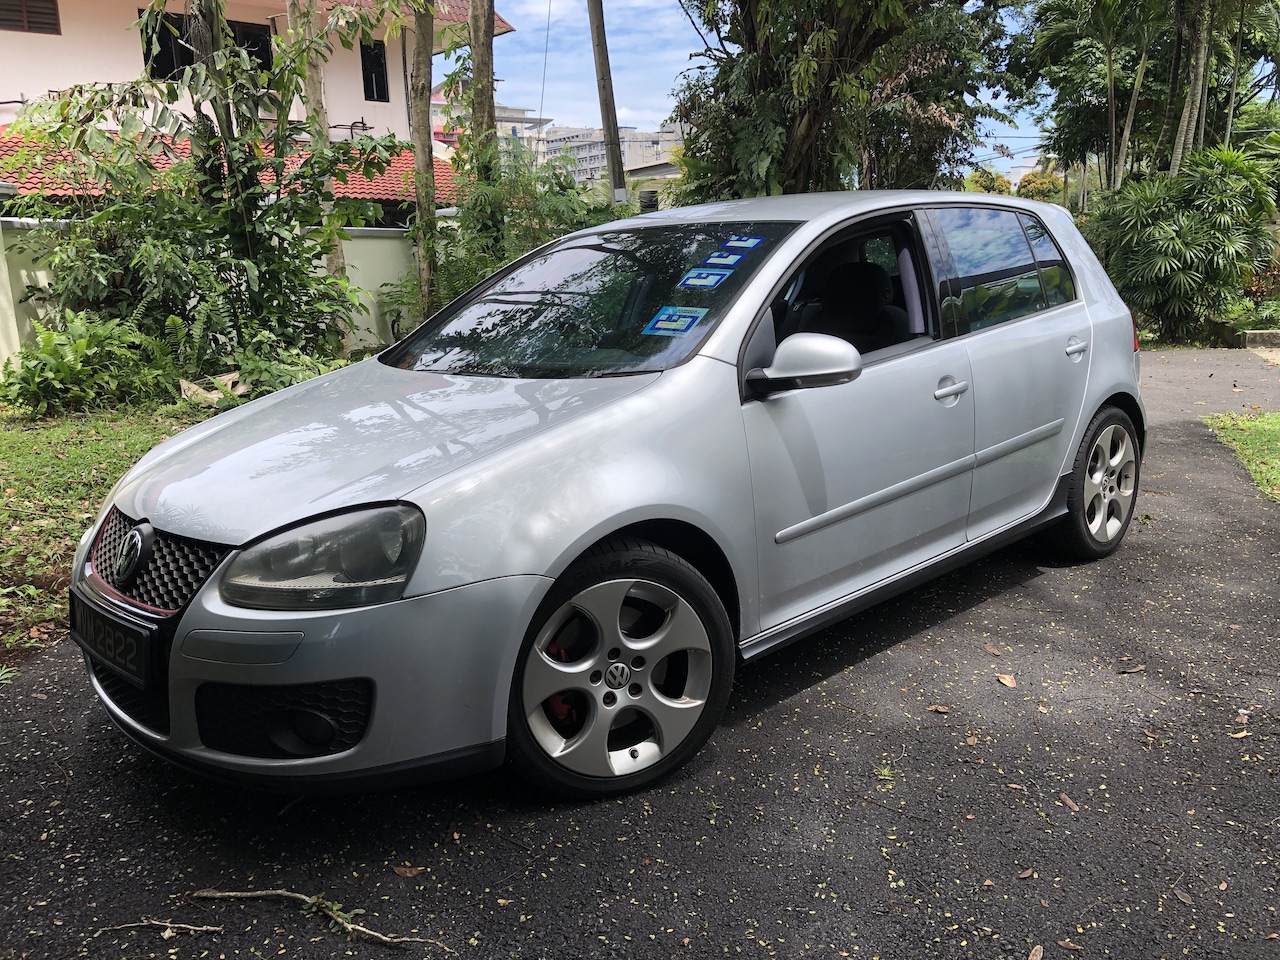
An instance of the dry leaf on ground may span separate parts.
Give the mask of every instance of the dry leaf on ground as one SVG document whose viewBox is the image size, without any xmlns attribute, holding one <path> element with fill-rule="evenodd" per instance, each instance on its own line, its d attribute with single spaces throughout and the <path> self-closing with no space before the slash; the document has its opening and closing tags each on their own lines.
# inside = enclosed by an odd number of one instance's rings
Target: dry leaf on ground
<svg viewBox="0 0 1280 960">
<path fill-rule="evenodd" d="M 1180 888 L 1175 887 L 1172 892 L 1181 902 L 1188 905 L 1192 905 L 1193 901 L 1190 895 Z"/>
<path fill-rule="evenodd" d="M 1078 812 L 1080 808 L 1078 806 L 1065 792 L 1059 794 L 1060 799 L 1073 813 Z"/>
<path fill-rule="evenodd" d="M 926 707 L 927 711 L 941 714 L 945 714 L 949 713 L 949 708 L 939 704 L 933 704 Z"/>
<path fill-rule="evenodd" d="M 1040 944 L 1033 947 L 1028 956 L 1028 960 L 1042 960 L 1043 956 L 1043 948 Z"/>
<path fill-rule="evenodd" d="M 1010 688 L 1015 688 L 1017 685 L 1015 677 L 1010 674 L 998 674 L 997 678 L 1000 683 Z"/>
<path fill-rule="evenodd" d="M 1074 943 L 1068 939 L 1057 941 L 1057 944 L 1064 949 L 1074 951 L 1080 951 L 1084 949 L 1082 946 Z"/>
<path fill-rule="evenodd" d="M 1251 736 L 1250 731 L 1246 729 L 1235 733 L 1228 734 L 1229 737 L 1235 739 L 1240 739 Z"/>
<path fill-rule="evenodd" d="M 1001 654 L 1000 650 L 990 643 L 983 643 L 983 649 L 991 655 L 999 657 Z"/>
<path fill-rule="evenodd" d="M 1121 667 L 1116 671 L 1120 674 L 1132 674 L 1145 671 L 1147 666 L 1144 664 L 1136 664 L 1138 665 Z"/>
<path fill-rule="evenodd" d="M 1032 877 L 1034 872 L 1033 868 L 1028 868 L 1018 874 L 1018 879 L 1028 879 Z"/>
<path fill-rule="evenodd" d="M 425 871 L 425 867 L 403 866 L 394 866 L 394 871 L 398 876 L 406 878 L 413 878 L 418 876 Z"/>
</svg>

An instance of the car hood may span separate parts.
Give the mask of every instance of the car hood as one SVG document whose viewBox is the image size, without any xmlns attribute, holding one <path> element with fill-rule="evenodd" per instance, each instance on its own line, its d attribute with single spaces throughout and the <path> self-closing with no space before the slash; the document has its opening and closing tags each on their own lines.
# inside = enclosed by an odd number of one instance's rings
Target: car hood
<svg viewBox="0 0 1280 960">
<path fill-rule="evenodd" d="M 454 376 L 403 370 L 368 360 L 221 415 L 156 447 L 128 474 L 115 494 L 114 504 L 127 515 L 179 535 L 237 546 L 271 531 L 315 515 L 367 503 L 394 500 L 443 475 L 503 447 L 615 401 L 653 381 L 659 374 L 591 379 L 539 380 Z"/>
</svg>

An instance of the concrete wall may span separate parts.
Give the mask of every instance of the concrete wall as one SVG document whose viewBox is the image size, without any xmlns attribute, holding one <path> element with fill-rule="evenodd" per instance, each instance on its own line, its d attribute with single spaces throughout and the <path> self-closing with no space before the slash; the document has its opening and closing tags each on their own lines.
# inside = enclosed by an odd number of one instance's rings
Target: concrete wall
<svg viewBox="0 0 1280 960">
<path fill-rule="evenodd" d="M 343 244 L 347 262 L 349 282 L 362 289 L 360 299 L 369 309 L 369 313 L 352 317 L 353 331 L 347 338 L 348 349 L 368 348 L 391 343 L 393 339 L 390 321 L 383 317 L 378 307 L 379 288 L 385 283 L 396 283 L 414 266 L 413 249 L 406 230 L 393 228 L 354 228 L 349 231 L 351 238 Z"/>
<path fill-rule="evenodd" d="M 30 255 L 15 249 L 15 243 L 33 226 L 32 222 L 8 218 L 0 218 L 0 366 L 24 344 L 30 342 L 34 334 L 30 322 L 39 317 L 31 304 L 21 302 L 29 285 L 42 285 L 48 281 L 48 271 L 33 261 Z"/>
<path fill-rule="evenodd" d="M 391 343 L 390 321 L 383 317 L 378 307 L 379 287 L 384 283 L 395 283 L 414 265 L 412 248 L 405 229 L 362 228 L 351 230 L 352 238 L 344 243 L 350 282 L 361 289 L 360 298 L 370 312 L 351 317 L 354 330 L 347 336 L 347 345 L 351 350 Z M 31 321 L 39 316 L 30 303 L 20 303 L 28 286 L 46 284 L 49 277 L 48 270 L 33 261 L 29 254 L 14 249 L 15 242 L 33 225 L 31 221 L 0 217 L 0 366 L 23 345 L 33 341 Z"/>
</svg>

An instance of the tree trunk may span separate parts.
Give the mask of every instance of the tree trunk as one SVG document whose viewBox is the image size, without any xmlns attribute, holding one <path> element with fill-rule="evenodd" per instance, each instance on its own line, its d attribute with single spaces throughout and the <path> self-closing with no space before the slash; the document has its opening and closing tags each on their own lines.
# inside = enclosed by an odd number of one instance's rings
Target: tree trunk
<svg viewBox="0 0 1280 960">
<path fill-rule="evenodd" d="M 1115 166 L 1118 154 L 1117 143 L 1117 119 L 1114 71 L 1114 48 L 1109 45 L 1105 48 L 1108 113 L 1108 135 L 1106 155 L 1107 167 L 1107 174 L 1103 181 L 1106 189 L 1118 189 L 1118 174 Z"/>
<path fill-rule="evenodd" d="M 493 67 L 494 0 L 470 0 L 469 37 L 472 72 L 470 92 L 471 107 L 469 124 L 473 170 L 478 183 L 497 184 L 499 161 L 496 133 Z M 503 259 L 502 242 L 502 213 L 494 204 L 486 204 L 487 215 L 480 227 L 482 246 L 489 255 L 497 260 Z"/>
<path fill-rule="evenodd" d="M 1196 121 L 1196 132 L 1192 144 L 1191 152 L 1203 150 L 1205 137 L 1206 122 L 1209 111 L 1209 99 L 1210 85 L 1206 80 L 1202 82 L 1201 98 Z"/>
<path fill-rule="evenodd" d="M 1182 65 L 1183 51 L 1185 46 L 1181 23 L 1175 23 L 1174 34 L 1174 47 L 1167 87 L 1168 92 L 1162 124 L 1153 151 L 1153 164 L 1158 167 L 1162 162 L 1166 141 L 1172 126 L 1178 100 L 1178 94 L 1182 76 Z M 1175 16 L 1178 9 L 1175 3 Z"/>
<path fill-rule="evenodd" d="M 482 180 L 493 181 L 496 164 L 496 133 L 493 67 L 494 0 L 471 0 L 469 25 L 470 49 L 472 63 L 470 128 L 473 141 L 478 147 L 479 174 Z"/>
<path fill-rule="evenodd" d="M 434 40 L 434 17 L 431 5 L 423 4 L 422 8 L 414 10 L 414 43 L 410 92 L 410 122 L 414 156 L 417 250 L 417 268 L 423 317 L 433 314 L 434 300 L 433 273 L 436 243 L 436 197 L 434 173 L 433 134 L 431 111 L 432 79 L 432 63 Z"/>
<path fill-rule="evenodd" d="M 1196 19 L 1195 45 L 1192 58 L 1190 83 L 1177 133 L 1174 140 L 1169 173 L 1176 176 L 1184 156 L 1192 145 L 1202 95 L 1208 47 L 1209 0 L 1202 0 Z"/>
<path fill-rule="evenodd" d="M 216 65 L 217 56 L 224 48 L 229 30 L 222 5 L 216 0 L 196 0 L 190 4 L 189 18 L 200 24 L 204 35 L 184 37 L 194 50 L 197 61 L 206 65 L 214 81 L 214 88 L 209 103 L 214 115 L 214 123 L 223 146 L 222 156 L 207 159 L 225 164 L 226 178 L 223 186 L 229 195 L 231 208 L 228 225 L 229 235 L 235 255 L 250 260 L 254 258 L 253 225 L 256 213 L 248 209 L 254 201 L 250 199 L 257 185 L 256 175 L 251 166 L 233 152 L 237 130 L 231 106 L 231 97 L 225 72 Z M 199 113 L 199 102 L 194 105 Z"/>
<path fill-rule="evenodd" d="M 325 102 L 323 77 L 324 61 L 315 45 L 315 38 L 313 0 L 287 0 L 286 11 L 290 30 L 295 33 L 307 50 L 304 73 L 304 96 L 313 145 L 323 150 L 330 146 L 328 116 Z M 325 255 L 325 268 L 329 276 L 339 279 L 346 276 L 346 262 L 341 240 L 335 240 L 334 247 Z M 321 205 L 323 215 L 327 222 L 332 217 L 333 203 L 326 202 Z M 326 178 L 321 188 L 326 194 L 332 191 L 332 178 Z"/>
<path fill-rule="evenodd" d="M 1118 190 L 1122 184 L 1124 176 L 1124 168 L 1134 122 L 1139 101 L 1140 92 L 1147 62 L 1147 46 L 1144 45 L 1139 64 L 1135 73 L 1134 85 L 1121 137 L 1112 180 L 1113 184 L 1112 189 Z"/>
<path fill-rule="evenodd" d="M 1245 0 L 1241 0 L 1237 37 L 1235 46 L 1232 73 L 1232 79 L 1227 106 L 1227 114 L 1225 123 L 1224 146 L 1230 147 L 1239 88 L 1240 65 L 1243 29 L 1245 14 Z"/>
</svg>

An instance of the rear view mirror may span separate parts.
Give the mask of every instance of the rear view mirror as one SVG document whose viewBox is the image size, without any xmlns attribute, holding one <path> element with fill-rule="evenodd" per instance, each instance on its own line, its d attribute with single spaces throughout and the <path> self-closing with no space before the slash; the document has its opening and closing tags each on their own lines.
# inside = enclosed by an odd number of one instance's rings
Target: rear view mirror
<svg viewBox="0 0 1280 960">
<path fill-rule="evenodd" d="M 862 370 L 862 358 L 856 348 L 847 341 L 830 335 L 806 332 L 790 335 L 779 344 L 769 367 L 751 369 L 745 379 L 752 396 L 759 397 L 789 390 L 832 385 L 849 382 L 857 378 Z"/>
</svg>

